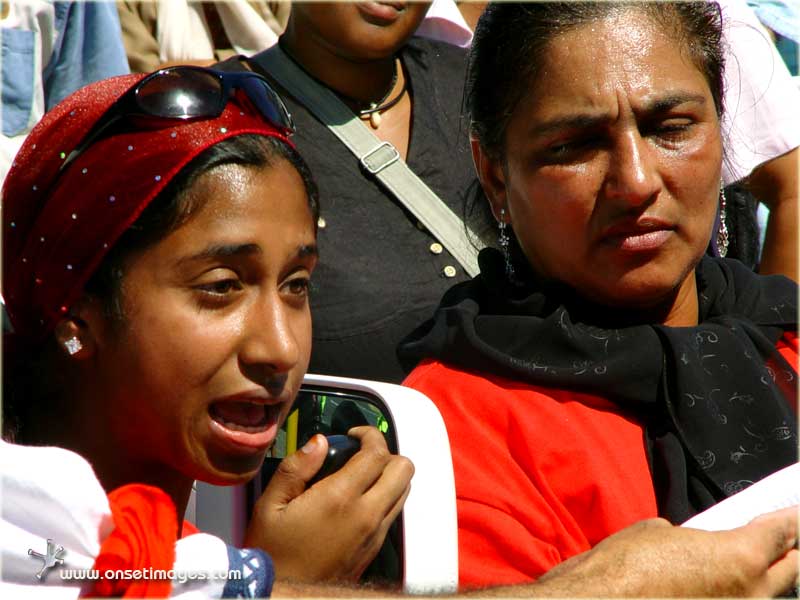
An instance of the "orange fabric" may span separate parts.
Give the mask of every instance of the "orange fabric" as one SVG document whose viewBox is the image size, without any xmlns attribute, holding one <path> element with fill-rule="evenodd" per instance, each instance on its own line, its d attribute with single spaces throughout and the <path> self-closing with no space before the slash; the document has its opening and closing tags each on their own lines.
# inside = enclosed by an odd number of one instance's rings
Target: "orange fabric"
<svg viewBox="0 0 800 600">
<path fill-rule="evenodd" d="M 439 362 L 427 362 L 413 371 L 404 384 L 427 394 L 439 408 L 446 424 L 453 457 L 458 512 L 460 584 L 466 587 L 519 583 L 534 580 L 557 564 L 592 547 L 607 536 L 639 520 L 658 515 L 641 426 L 623 414 L 611 402 L 593 396 L 533 386 L 498 377 L 459 371 Z"/>
<path fill-rule="evenodd" d="M 792 367 L 793 366 L 797 371 L 798 365 L 798 356 L 800 353 L 800 340 L 796 332 L 788 332 L 777 342 L 776 347 L 778 350 Z"/>
<path fill-rule="evenodd" d="M 114 490 L 108 496 L 115 528 L 102 544 L 93 568 L 99 571 L 102 577 L 107 570 L 130 569 L 148 569 L 171 570 L 174 564 L 178 525 L 175 507 L 170 497 L 160 489 L 140 484 L 130 484 Z M 171 581 L 167 579 L 102 578 L 94 584 L 88 595 L 94 597 L 168 597 L 171 590 Z"/>
<path fill-rule="evenodd" d="M 200 530 L 192 523 L 186 520 L 183 521 L 182 532 L 181 537 L 182 539 L 195 534 L 200 533 Z"/>
<path fill-rule="evenodd" d="M 435 361 L 425 361 L 411 373 L 403 384 L 425 393 L 439 408 L 447 428 L 452 453 L 457 497 L 460 585 L 470 587 L 530 582 L 568 558 L 587 550 L 606 537 L 635 522 L 658 515 L 641 426 L 610 401 L 595 396 L 535 386 L 490 375 L 465 372 Z M 798 336 L 791 332 L 776 345 L 783 356 L 797 371 L 798 357 Z"/>
<path fill-rule="evenodd" d="M 798 356 L 800 352 L 800 344 L 797 332 L 786 332 L 783 337 L 776 345 L 776 348 L 783 357 L 794 369 L 796 374 L 798 370 Z M 798 412 L 798 403 L 797 390 L 798 382 L 797 378 L 791 379 L 786 375 L 777 381 L 782 389 L 785 396 L 789 401 L 796 415 Z M 778 372 L 786 372 L 781 370 Z"/>
</svg>

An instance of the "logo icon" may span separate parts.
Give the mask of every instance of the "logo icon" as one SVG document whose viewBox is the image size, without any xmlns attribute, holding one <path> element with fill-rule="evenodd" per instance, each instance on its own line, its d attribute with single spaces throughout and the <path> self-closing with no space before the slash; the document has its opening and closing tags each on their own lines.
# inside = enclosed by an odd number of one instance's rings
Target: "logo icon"
<svg viewBox="0 0 800 600">
<path fill-rule="evenodd" d="M 43 580 L 47 570 L 64 563 L 63 557 L 65 553 L 64 547 L 60 545 L 56 545 L 52 539 L 47 539 L 47 549 L 46 554 L 42 554 L 31 549 L 28 549 L 28 555 L 33 556 L 43 561 L 43 566 L 35 576 L 39 581 Z"/>
</svg>

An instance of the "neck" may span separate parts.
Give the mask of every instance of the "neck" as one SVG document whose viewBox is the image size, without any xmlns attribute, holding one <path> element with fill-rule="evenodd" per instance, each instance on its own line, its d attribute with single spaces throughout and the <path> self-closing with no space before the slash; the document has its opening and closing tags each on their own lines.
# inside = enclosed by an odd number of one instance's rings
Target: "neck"
<svg viewBox="0 0 800 600">
<path fill-rule="evenodd" d="M 668 298 L 652 305 L 640 308 L 630 307 L 609 306 L 600 312 L 595 304 L 586 308 L 593 313 L 586 316 L 599 326 L 612 328 L 637 325 L 660 324 L 672 327 L 687 327 L 696 326 L 699 322 L 699 304 L 695 273 L 693 269 L 684 280 L 682 284 L 671 293 Z M 602 319 L 598 318 L 602 313 Z"/>
<path fill-rule="evenodd" d="M 462 15 L 465 21 L 472 31 L 474 31 L 477 25 L 479 19 L 487 4 L 487 2 L 470 0 L 468 1 L 458 2 L 458 8 Z"/>
<path fill-rule="evenodd" d="M 187 507 L 192 487 L 192 481 L 178 472 L 164 469 L 164 465 L 157 463 L 142 463 L 135 465 L 104 464 L 102 460 L 93 459 L 84 455 L 92 464 L 99 480 L 104 489 L 108 493 L 119 487 L 133 483 L 144 484 L 159 488 L 169 496 L 175 506 L 178 519 L 178 525 L 179 537 L 181 532 L 183 517 Z"/>
<path fill-rule="evenodd" d="M 674 299 L 661 322 L 665 325 L 672 327 L 690 327 L 699 324 L 699 304 L 695 270 L 692 270 L 677 291 Z"/>
<path fill-rule="evenodd" d="M 187 506 L 192 486 L 192 479 L 158 461 L 143 460 L 122 454 L 120 446 L 111 439 L 111 435 L 98 435 L 98 431 L 104 430 L 91 426 L 90 419 L 71 419 L 72 422 L 61 422 L 58 428 L 49 428 L 49 431 L 40 431 L 37 437 L 43 443 L 60 447 L 76 452 L 90 463 L 101 485 L 107 494 L 121 486 L 136 483 L 158 487 L 170 497 L 175 505 L 178 517 L 179 533 L 182 525 L 182 518 Z M 76 411 L 72 414 L 78 414 L 83 411 Z"/>
<path fill-rule="evenodd" d="M 626 304 L 614 299 L 600 299 L 596 296 L 584 294 L 563 282 L 545 278 L 534 273 L 523 273 L 520 280 L 525 282 L 528 277 L 533 277 L 533 289 L 544 292 L 545 296 L 565 305 L 572 316 L 584 322 L 606 329 L 614 329 L 634 326 L 659 324 L 671 327 L 691 327 L 699 324 L 699 303 L 696 273 L 693 268 L 680 284 L 667 295 L 655 301 L 645 302 L 635 306 Z M 520 291 L 521 297 L 527 297 L 531 288 L 524 285 Z"/>
<path fill-rule="evenodd" d="M 280 40 L 281 47 L 312 76 L 338 94 L 364 104 L 378 101 L 385 96 L 392 82 L 395 71 L 395 56 L 391 55 L 374 59 L 354 60 L 343 56 L 328 44 L 306 28 L 302 28 L 292 16 Z M 398 79 L 403 77 L 400 71 Z"/>
</svg>

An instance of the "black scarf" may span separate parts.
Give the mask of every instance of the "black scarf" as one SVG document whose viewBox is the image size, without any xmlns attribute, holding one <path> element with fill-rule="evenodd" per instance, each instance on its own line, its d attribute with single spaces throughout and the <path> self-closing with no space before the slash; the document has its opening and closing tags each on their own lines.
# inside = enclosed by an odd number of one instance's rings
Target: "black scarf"
<svg viewBox="0 0 800 600">
<path fill-rule="evenodd" d="M 407 369 L 428 356 L 467 370 L 493 373 L 533 384 L 596 394 L 612 401 L 643 424 L 660 514 L 677 524 L 797 459 L 796 374 L 774 347 L 785 331 L 797 331 L 797 285 L 782 276 L 758 276 L 734 260 L 704 258 L 696 270 L 699 297 L 700 325 L 693 327 L 638 325 L 619 328 L 598 327 L 598 316 L 609 310 L 588 304 L 564 287 L 530 284 L 523 288 L 507 283 L 501 253 L 489 248 L 479 255 L 481 275 L 448 291 L 431 321 L 423 325 L 402 343 L 397 353 Z"/>
</svg>

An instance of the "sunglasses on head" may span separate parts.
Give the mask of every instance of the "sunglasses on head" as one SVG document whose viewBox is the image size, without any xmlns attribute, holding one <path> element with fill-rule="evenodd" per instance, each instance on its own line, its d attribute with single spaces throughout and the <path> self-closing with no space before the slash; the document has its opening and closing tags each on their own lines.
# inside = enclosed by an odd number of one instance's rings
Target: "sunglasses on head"
<svg viewBox="0 0 800 600">
<path fill-rule="evenodd" d="M 209 119 L 219 117 L 236 89 L 242 90 L 252 104 L 268 122 L 286 136 L 294 134 L 294 126 L 291 116 L 281 99 L 263 76 L 250 72 L 227 72 L 192 66 L 176 66 L 159 70 L 147 76 L 122 95 L 97 122 L 78 145 L 66 158 L 59 169 L 63 171 L 116 123 L 128 117 L 176 120 Z"/>
</svg>

